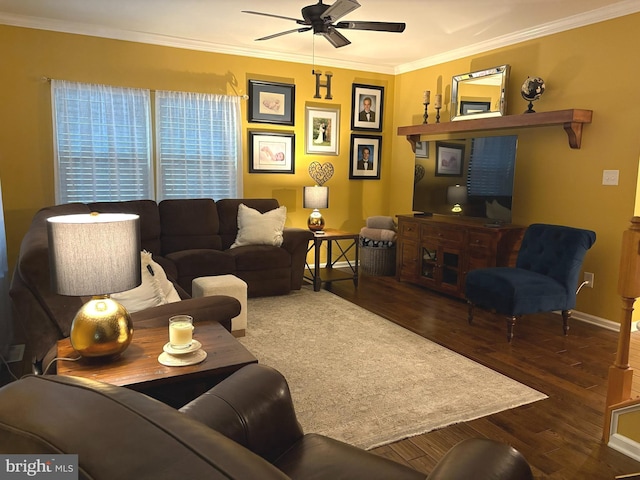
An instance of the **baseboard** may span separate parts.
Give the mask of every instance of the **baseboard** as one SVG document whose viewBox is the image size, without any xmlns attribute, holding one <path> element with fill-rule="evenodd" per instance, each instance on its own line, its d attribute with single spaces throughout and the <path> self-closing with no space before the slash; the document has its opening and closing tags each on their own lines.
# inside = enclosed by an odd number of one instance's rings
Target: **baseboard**
<svg viewBox="0 0 640 480">
<path fill-rule="evenodd" d="M 580 321 L 604 328 L 609 330 L 619 332 L 620 330 L 620 323 L 592 315 L 582 312 L 573 310 L 572 319 Z M 638 331 L 638 325 L 639 321 L 634 321 L 636 322 L 632 322 L 631 329 L 632 332 Z"/>
<path fill-rule="evenodd" d="M 619 332 L 620 330 L 620 323 L 616 322 L 579 311 L 573 310 L 572 315 L 572 320 L 582 321 L 608 330 Z M 344 261 L 342 262 L 337 262 L 334 264 L 334 268 L 347 268 L 350 266 Z M 638 331 L 640 321 L 633 321 L 631 331 L 634 332 Z M 556 312 L 554 313 L 560 314 L 560 312 Z"/>
</svg>

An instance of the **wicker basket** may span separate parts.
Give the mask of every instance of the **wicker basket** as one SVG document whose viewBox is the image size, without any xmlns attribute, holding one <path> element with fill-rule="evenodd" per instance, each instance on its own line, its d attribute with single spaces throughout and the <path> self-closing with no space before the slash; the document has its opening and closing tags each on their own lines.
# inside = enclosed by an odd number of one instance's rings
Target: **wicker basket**
<svg viewBox="0 0 640 480">
<path fill-rule="evenodd" d="M 374 276 L 391 276 L 395 274 L 396 248 L 394 244 L 392 247 L 374 247 L 360 246 L 360 268 L 363 273 Z"/>
</svg>

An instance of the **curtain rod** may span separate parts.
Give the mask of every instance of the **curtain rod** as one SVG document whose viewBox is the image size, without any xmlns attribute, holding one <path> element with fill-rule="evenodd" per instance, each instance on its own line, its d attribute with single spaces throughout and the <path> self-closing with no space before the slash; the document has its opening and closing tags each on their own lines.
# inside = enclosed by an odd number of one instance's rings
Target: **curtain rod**
<svg viewBox="0 0 640 480">
<path fill-rule="evenodd" d="M 245 100 L 249 99 L 249 96 L 246 94 L 242 95 L 225 95 L 228 96 L 235 96 Z M 50 77 L 46 76 L 42 76 L 41 78 L 43 82 L 48 82 L 50 83 L 53 79 Z M 151 92 L 155 92 L 158 90 L 154 89 L 147 89 Z M 131 87 L 127 87 L 125 88 L 129 88 Z M 82 82 L 77 82 L 80 83 Z"/>
</svg>

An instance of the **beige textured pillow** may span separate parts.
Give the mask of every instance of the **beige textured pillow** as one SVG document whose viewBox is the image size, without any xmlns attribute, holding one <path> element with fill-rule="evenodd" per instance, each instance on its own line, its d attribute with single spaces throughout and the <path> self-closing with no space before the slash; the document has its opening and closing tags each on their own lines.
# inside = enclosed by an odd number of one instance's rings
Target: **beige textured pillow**
<svg viewBox="0 0 640 480">
<path fill-rule="evenodd" d="M 281 246 L 283 242 L 283 231 L 287 213 L 285 205 L 264 213 L 264 214 L 241 203 L 238 210 L 238 232 L 235 241 L 230 248 L 249 245 L 266 245 Z"/>
<path fill-rule="evenodd" d="M 142 284 L 133 289 L 123 292 L 112 294 L 111 297 L 125 307 L 129 313 L 133 313 L 142 310 L 156 306 L 179 301 L 181 300 L 174 286 L 168 279 L 162 267 L 152 259 L 152 254 L 146 251 L 141 251 L 141 272 Z"/>
</svg>

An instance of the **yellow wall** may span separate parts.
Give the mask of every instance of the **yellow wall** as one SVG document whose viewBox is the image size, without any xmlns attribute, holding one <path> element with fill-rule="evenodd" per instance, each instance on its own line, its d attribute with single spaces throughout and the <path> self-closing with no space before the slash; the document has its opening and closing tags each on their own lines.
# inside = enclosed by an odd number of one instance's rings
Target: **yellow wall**
<svg viewBox="0 0 640 480">
<path fill-rule="evenodd" d="M 327 184 L 330 188 L 330 208 L 323 212 L 328 226 L 358 231 L 369 215 L 409 213 L 412 205 L 414 158 L 408 142 L 395 134 L 398 126 L 422 123 L 422 92 L 444 93 L 442 121 L 448 121 L 452 75 L 510 63 L 511 77 L 508 92 L 508 115 L 524 112 L 528 103 L 520 97 L 519 87 L 527 76 L 540 76 L 546 80 L 547 91 L 534 107 L 538 112 L 575 107 L 594 110 L 593 124 L 586 126 L 581 150 L 571 150 L 562 127 L 548 127 L 510 132 L 519 134 L 513 223 L 549 222 L 594 229 L 599 239 L 587 256 L 584 269 L 595 273 L 595 288 L 581 291 L 576 310 L 611 320 L 619 320 L 619 299 L 616 292 L 621 235 L 634 213 L 640 149 L 636 105 L 640 104 L 640 92 L 635 81 L 640 75 L 640 64 L 629 49 L 636 43 L 635 33 L 640 27 L 640 13 L 612 20 L 408 73 L 395 76 L 333 68 L 333 100 L 314 100 L 315 80 L 308 65 L 194 51 L 12 27 L 0 26 L 0 79 L 0 166 L 10 263 L 13 267 L 21 239 L 37 209 L 54 203 L 51 125 L 49 85 L 42 77 L 145 88 L 236 94 L 246 94 L 247 78 L 261 78 L 296 84 L 296 175 L 252 174 L 244 173 L 245 197 L 275 197 L 289 209 L 288 225 L 304 227 L 309 211 L 302 208 L 302 186 L 313 184 L 306 171 L 310 161 L 333 162 L 336 175 Z M 381 180 L 348 180 L 352 82 L 385 86 Z M 340 156 L 304 155 L 304 104 L 341 107 Z M 601 186 L 602 169 L 620 169 L 620 186 Z M 289 131 L 293 128 L 245 123 L 243 127 L 245 141 L 247 128 Z M 428 120 L 435 121 L 435 112 L 431 107 Z M 246 101 L 242 113 L 246 120 Z"/>
<path fill-rule="evenodd" d="M 597 233 L 597 241 L 586 257 L 583 270 L 595 273 L 595 288 L 581 290 L 576 310 L 619 322 L 620 302 L 616 292 L 622 234 L 634 213 L 640 143 L 640 123 L 634 108 L 640 101 L 637 79 L 640 75 L 640 63 L 630 57 L 629 47 L 636 42 L 635 33 L 640 27 L 640 13 L 629 16 L 533 40 L 472 57 L 403 74 L 397 76 L 394 120 L 398 126 L 421 123 L 421 95 L 423 90 L 444 94 L 444 105 L 450 104 L 451 80 L 453 75 L 505 64 L 511 64 L 507 109 L 507 114 L 519 114 L 525 111 L 528 103 L 520 97 L 520 86 L 528 76 L 539 76 L 546 80 L 546 92 L 533 108 L 539 111 L 579 108 L 594 110 L 593 123 L 585 126 L 581 150 L 569 149 L 566 135 L 560 126 L 511 131 L 519 134 L 512 222 L 522 224 L 538 222 L 555 223 L 591 229 Z M 395 212 L 409 211 L 411 206 L 414 159 L 408 142 L 403 137 L 395 137 L 393 146 L 396 175 L 389 179 L 392 193 L 390 211 Z M 603 169 L 620 169 L 620 186 L 601 186 Z M 441 111 L 442 120 L 448 121 L 449 111 Z"/>
<path fill-rule="evenodd" d="M 3 87 L 0 93 L 0 177 L 2 181 L 10 267 L 14 266 L 20 242 L 35 212 L 40 208 L 54 203 L 54 197 L 50 86 L 42 77 L 131 87 L 243 95 L 249 78 L 296 84 L 295 127 L 277 126 L 246 122 L 247 102 L 243 102 L 243 137 L 245 148 L 244 197 L 276 197 L 288 210 L 287 225 L 305 227 L 310 210 L 302 209 L 302 186 L 314 184 L 307 171 L 311 161 L 334 163 L 335 176 L 326 184 L 330 190 L 329 208 L 322 211 L 328 226 L 358 232 L 367 216 L 387 213 L 388 186 L 384 180 L 394 175 L 391 147 L 394 133 L 391 107 L 384 110 L 381 170 L 381 180 L 349 180 L 350 124 L 352 83 L 385 86 L 385 97 L 392 101 L 394 94 L 394 76 L 350 70 L 318 68 L 333 73 L 332 90 L 333 100 L 315 99 L 315 78 L 309 65 L 187 50 L 28 29 L 0 26 L 0 75 Z M 246 141 L 248 129 L 296 132 L 295 174 L 248 174 Z M 305 105 L 341 107 L 339 156 L 304 155 Z"/>
</svg>

